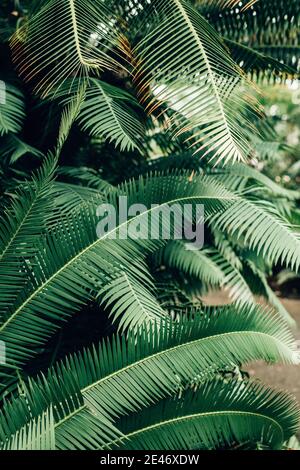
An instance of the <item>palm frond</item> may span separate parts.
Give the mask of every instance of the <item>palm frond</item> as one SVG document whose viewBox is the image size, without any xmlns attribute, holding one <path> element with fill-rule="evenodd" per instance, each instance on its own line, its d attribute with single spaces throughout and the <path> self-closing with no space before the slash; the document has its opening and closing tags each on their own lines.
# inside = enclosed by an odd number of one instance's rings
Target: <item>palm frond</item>
<svg viewBox="0 0 300 470">
<path fill-rule="evenodd" d="M 57 171 L 57 174 L 61 176 L 64 182 L 71 183 L 75 185 L 87 187 L 92 188 L 101 192 L 109 190 L 115 190 L 114 186 L 107 181 L 103 179 L 101 175 L 101 171 L 88 167 L 62 166 L 60 166 Z"/>
<path fill-rule="evenodd" d="M 273 196 L 282 197 L 292 201 L 300 198 L 300 192 L 296 190 L 290 190 L 283 187 L 261 172 L 254 168 L 241 163 L 237 163 L 230 166 L 230 169 L 215 168 L 207 172 L 212 174 L 224 184 L 228 188 L 233 191 L 237 190 L 242 191 L 250 187 L 253 194 L 261 189 Z M 276 147 L 278 150 L 278 145 Z"/>
<path fill-rule="evenodd" d="M 152 282 L 149 274 L 149 279 L 146 286 L 125 272 L 121 272 L 113 281 L 107 284 L 100 290 L 99 295 L 102 304 L 104 304 L 106 309 L 109 307 L 109 312 L 113 322 L 119 320 L 118 325 L 122 331 L 127 330 L 130 326 L 130 330 L 137 331 L 143 325 L 147 325 L 152 322 L 156 322 L 166 314 L 152 292 L 154 285 L 151 286 Z"/>
<path fill-rule="evenodd" d="M 157 248 L 159 240 L 133 239 L 123 240 L 111 239 L 114 234 L 118 235 L 119 225 L 112 231 L 97 237 L 96 228 L 98 222 L 93 205 L 71 215 L 56 225 L 47 238 L 45 248 L 36 255 L 32 276 L 27 279 L 26 287 L 13 305 L 0 329 L 1 337 L 7 344 L 7 364 L 24 364 L 35 352 L 54 332 L 63 321 L 76 312 L 98 292 L 115 274 L 116 270 L 131 272 L 135 278 L 146 279 L 144 264 L 140 261 L 148 253 Z M 169 206 L 176 203 L 205 204 L 206 219 L 210 219 L 210 225 L 223 230 L 230 235 L 243 234 L 245 245 L 260 251 L 274 262 L 280 259 L 284 263 L 295 267 L 299 266 L 299 252 L 294 248 L 300 243 L 286 224 L 275 214 L 258 204 L 241 198 L 214 181 L 213 177 L 195 176 L 192 181 L 188 175 L 175 175 L 157 176 L 130 182 L 121 186 L 120 191 L 128 196 L 128 206 L 141 200 L 151 208 L 128 221 L 125 225 L 138 222 L 141 227 L 148 228 L 149 215 L 160 211 L 162 207 Z M 116 193 L 109 194 L 112 202 L 116 199 Z M 15 333 L 22 328 L 22 338 Z M 267 236 L 272 230 L 272 237 Z M 251 223 L 254 218 L 257 224 Z"/>
<path fill-rule="evenodd" d="M 297 7 L 297 0 L 292 0 L 289 2 L 284 2 L 280 0 L 260 0 L 253 3 L 251 7 L 247 9 L 243 8 L 244 5 L 238 5 L 234 8 L 229 8 L 221 11 L 219 6 L 215 5 L 207 5 L 206 1 L 201 11 L 222 36 L 239 44 L 253 49 L 258 52 L 274 59 L 295 70 L 299 73 L 300 69 L 299 40 L 299 25 L 300 19 L 299 10 Z"/>
<path fill-rule="evenodd" d="M 171 268 L 175 268 L 183 272 L 189 276 L 198 278 L 202 282 L 211 287 L 216 286 L 220 286 L 224 280 L 224 274 L 218 265 L 214 261 L 212 257 L 212 252 L 210 249 L 198 250 L 187 250 L 184 242 L 178 240 L 170 241 L 170 242 L 155 254 L 155 265 L 165 265 Z"/>
<path fill-rule="evenodd" d="M 3 323 L 9 310 L 15 302 L 17 297 L 27 281 L 26 277 L 30 275 L 30 262 L 40 247 L 40 241 L 46 231 L 46 223 L 52 208 L 51 193 L 55 167 L 53 159 L 48 157 L 42 167 L 32 178 L 26 185 L 18 189 L 10 206 L 2 216 L 0 224 L 0 297 L 1 323 Z"/>
<path fill-rule="evenodd" d="M 155 28 L 133 49 L 133 55 L 137 64 L 136 69 L 136 79 L 140 92 L 141 99 L 147 103 L 147 108 L 150 113 L 158 107 L 160 102 L 167 102 L 168 107 L 173 108 L 176 112 L 169 122 L 175 134 L 194 131 L 193 143 L 197 151 L 205 150 L 222 162 L 245 160 L 249 148 L 248 139 L 251 125 L 238 110 L 243 100 L 242 94 L 233 93 L 241 78 L 238 68 L 229 55 L 222 41 L 206 20 L 184 0 L 173 0 L 167 3 L 159 0 L 154 3 L 156 14 L 161 15 L 161 23 Z M 184 116 L 183 122 L 180 116 Z"/>
<path fill-rule="evenodd" d="M 117 87 L 96 79 L 89 79 L 89 85 L 86 92 L 86 96 L 79 115 L 78 120 L 83 130 L 88 131 L 91 135 L 105 138 L 119 146 L 122 151 L 136 148 L 141 151 L 141 144 L 145 131 L 141 122 L 135 110 L 139 105 L 129 93 Z"/>
<path fill-rule="evenodd" d="M 229 296 L 236 304 L 241 305 L 250 304 L 250 305 L 255 303 L 253 293 L 250 288 L 246 278 L 238 267 L 236 267 L 235 263 L 232 263 L 225 257 L 220 253 L 216 253 L 213 258 L 214 261 L 224 274 L 224 279 L 220 286 L 221 287 L 228 291 Z"/>
<path fill-rule="evenodd" d="M 0 328 L 1 339 L 6 342 L 7 365 L 23 365 L 53 333 L 63 321 L 76 312 L 94 296 L 96 296 L 105 283 L 113 279 L 116 270 L 132 272 L 135 277 L 144 278 L 144 264 L 139 261 L 157 247 L 158 240 L 113 240 L 113 234 L 117 238 L 119 227 L 129 226 L 137 221 L 144 227 L 148 227 L 149 214 L 160 211 L 162 207 L 175 203 L 205 203 L 207 214 L 212 214 L 230 204 L 237 197 L 210 179 L 201 178 L 201 184 L 191 183 L 186 175 L 172 175 L 163 177 L 150 177 L 146 180 L 134 181 L 120 187 L 121 191 L 128 195 L 128 205 L 141 201 L 148 202 L 150 209 L 122 224 L 117 224 L 115 229 L 98 237 L 96 231 L 98 221 L 94 206 L 90 205 L 62 220 L 51 231 L 45 242 L 45 246 L 37 253 L 34 261 L 33 274 L 27 278 L 26 286 L 10 310 Z M 153 208 L 153 194 L 156 194 L 156 204 Z M 115 201 L 115 194 L 111 194 L 111 202 Z M 22 337 L 16 333 L 22 329 Z"/>
<path fill-rule="evenodd" d="M 283 55 L 282 59 L 286 61 L 282 63 L 279 52 L 275 53 L 274 48 L 267 48 L 269 47 L 254 49 L 228 39 L 224 41 L 229 48 L 234 61 L 242 68 L 242 70 L 249 75 L 252 80 L 261 82 L 265 81 L 268 83 L 272 80 L 278 82 L 278 78 L 283 81 L 289 78 L 297 77 L 297 69 L 293 63 L 289 58 L 287 54 Z M 271 55 L 267 55 L 269 51 Z"/>
<path fill-rule="evenodd" d="M 275 308 L 278 313 L 283 319 L 291 328 L 295 329 L 297 325 L 294 319 L 286 309 L 282 303 L 278 298 L 269 285 L 266 276 L 262 270 L 258 266 L 255 258 L 251 252 L 249 255 L 245 257 L 246 270 L 246 274 L 248 281 L 253 288 L 255 295 L 263 296 L 268 303 Z"/>
<path fill-rule="evenodd" d="M 9 450 L 13 451 L 16 450 L 30 451 L 43 450 L 55 450 L 55 442 L 54 423 L 52 410 L 51 408 L 35 419 L 31 421 L 17 432 L 8 443 L 4 446 L 3 450 Z"/>
<path fill-rule="evenodd" d="M 33 155 L 39 159 L 43 157 L 43 153 L 41 151 L 25 142 L 13 134 L 8 134 L 5 139 L 1 148 L 2 156 L 4 158 L 8 158 L 10 164 L 14 164 L 19 161 L 19 159 L 28 155 Z"/>
<path fill-rule="evenodd" d="M 60 182 L 55 182 L 53 186 L 53 202 L 54 206 L 48 225 L 50 227 L 56 226 L 63 219 L 69 216 L 70 212 L 74 214 L 77 212 L 80 216 L 85 207 L 89 208 L 94 207 L 95 210 L 102 203 L 106 202 L 105 190 L 102 191 L 84 186 L 81 186 L 76 184 Z M 106 189 L 109 185 L 105 185 Z"/>
<path fill-rule="evenodd" d="M 136 411 L 178 391 L 193 381 L 197 383 L 214 376 L 215 371 L 229 365 L 243 363 L 257 359 L 298 363 L 299 357 L 296 346 L 288 330 L 282 321 L 259 306 L 237 310 L 233 306 L 225 308 L 200 310 L 188 309 L 185 316 L 181 315 L 177 321 L 164 320 L 161 324 L 142 328 L 139 335 L 129 334 L 127 340 L 123 336 L 114 338 L 95 347 L 69 357 L 46 374 L 32 381 L 22 387 L 23 391 L 18 397 L 6 402 L 0 418 L 0 439 L 4 442 L 28 421 L 29 416 L 33 419 L 39 416 L 52 405 L 54 414 L 56 446 L 61 449 L 72 448 L 99 448 L 100 440 L 105 441 L 111 433 L 112 441 L 116 439 L 115 424 L 111 421 L 125 414 Z M 90 437 L 90 431 L 97 424 L 102 430 L 97 441 Z"/>
<path fill-rule="evenodd" d="M 254 301 L 253 294 L 241 272 L 235 265 L 230 263 L 223 255 L 216 250 L 212 249 L 187 251 L 184 242 L 178 241 L 171 241 L 156 254 L 156 261 L 165 264 L 169 267 L 174 268 L 197 280 L 206 287 L 206 291 L 210 288 L 223 288 L 227 290 L 231 299 L 241 305 L 249 303 L 253 305 Z"/>
<path fill-rule="evenodd" d="M 290 437 L 297 430 L 299 422 L 299 413 L 295 400 L 290 396 L 274 391 L 255 382 L 245 382 L 232 381 L 228 383 L 221 380 L 216 380 L 203 385 L 196 391 L 187 391 L 181 399 L 167 399 L 141 413 L 122 419 L 119 426 L 124 435 L 119 441 L 111 443 L 107 446 L 118 449 L 153 450 L 199 449 L 203 450 L 245 448 L 256 449 L 261 445 L 273 449 L 280 449 L 285 439 Z"/>
<path fill-rule="evenodd" d="M 255 250 L 272 263 L 280 262 L 285 265 L 289 266 L 297 271 L 300 264 L 300 241 L 297 235 L 290 230 L 287 223 L 279 215 L 275 207 L 271 204 L 267 202 L 262 203 L 257 200 L 252 201 L 244 199 L 237 204 L 231 205 L 223 214 L 214 216 L 210 223 L 214 225 L 219 231 L 226 231 L 229 236 L 240 237 L 245 247 Z"/>
<path fill-rule="evenodd" d="M 0 83 L 0 137 L 10 132 L 16 134 L 20 132 L 22 128 L 23 122 L 25 118 L 25 109 L 24 98 L 23 94 L 21 90 L 12 85 L 1 80 Z"/>
</svg>

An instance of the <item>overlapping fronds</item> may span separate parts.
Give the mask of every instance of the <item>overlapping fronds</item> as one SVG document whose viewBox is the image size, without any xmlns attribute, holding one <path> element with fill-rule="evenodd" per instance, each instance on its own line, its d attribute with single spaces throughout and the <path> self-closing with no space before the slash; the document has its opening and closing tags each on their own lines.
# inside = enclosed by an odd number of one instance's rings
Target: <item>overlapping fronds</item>
<svg viewBox="0 0 300 470">
<path fill-rule="evenodd" d="M 13 57 L 21 76 L 33 82 L 36 92 L 46 95 L 62 85 L 66 80 L 76 76 L 83 78 L 88 76 L 89 70 L 98 73 L 106 69 L 115 70 L 121 68 L 121 60 L 117 61 L 116 57 L 120 56 L 119 41 L 119 23 L 113 12 L 108 10 L 104 3 L 100 1 L 84 0 L 49 0 L 41 5 L 21 28 L 17 30 L 12 40 Z"/>
<path fill-rule="evenodd" d="M 251 125 L 239 110 L 244 100 L 243 95 L 232 92 L 241 80 L 239 71 L 223 43 L 210 25 L 187 1 L 175 0 L 164 2 L 159 0 L 151 4 L 161 18 L 160 23 L 141 40 L 133 50 L 133 55 L 137 64 L 135 76 L 140 93 L 141 100 L 146 103 L 146 107 L 151 114 L 163 102 L 176 111 L 175 116 L 169 120 L 175 134 L 194 130 L 194 139 L 190 143 L 195 146 L 196 151 L 205 150 L 219 161 L 227 162 L 246 159 L 249 147 L 248 140 Z"/>
<path fill-rule="evenodd" d="M 225 382 L 220 379 L 207 383 L 195 391 L 189 391 L 180 399 L 167 399 L 141 413 L 122 419 L 119 425 L 124 435 L 120 440 L 110 444 L 117 449 L 131 449 L 148 450 L 205 449 L 256 448 L 260 445 L 264 445 L 272 449 L 281 448 L 284 440 L 293 434 L 297 428 L 299 420 L 299 413 L 294 399 L 279 392 L 275 392 L 268 388 L 254 382 L 245 383 L 236 381 Z"/>
<path fill-rule="evenodd" d="M 240 269 L 233 263 L 232 264 L 220 253 L 216 250 L 212 249 L 187 251 L 184 243 L 180 241 L 173 241 L 168 243 L 166 247 L 162 248 L 158 253 L 156 261 L 166 265 L 168 267 L 175 268 L 179 271 L 198 280 L 207 289 L 211 288 L 218 289 L 223 288 L 228 291 L 229 296 L 231 300 L 241 305 L 254 303 L 254 297 Z"/>
<path fill-rule="evenodd" d="M 55 450 L 55 442 L 54 423 L 52 410 L 51 408 L 35 419 L 31 421 L 17 432 L 9 442 L 4 446 L 3 450 L 20 450 L 24 451 L 51 450 Z"/>
<path fill-rule="evenodd" d="M 299 425 L 299 411 L 293 398 L 252 381 L 241 367 L 258 359 L 269 363 L 300 364 L 300 353 L 289 329 L 295 323 L 268 284 L 269 277 L 282 266 L 300 272 L 299 191 L 283 188 L 260 170 L 288 153 L 294 162 L 298 152 L 278 134 L 272 110 L 265 114 L 257 99 L 257 87 L 249 79 L 282 82 L 296 77 L 299 70 L 299 11 L 295 1 L 265 0 L 41 0 L 15 3 L 15 12 L 5 3 L 4 73 L 8 83 L 0 80 L 0 135 L 1 140 L 0 185 L 0 336 L 0 450 L 217 449 L 286 449 Z M 21 79 L 28 81 L 24 93 L 11 84 L 16 82 L 6 36 L 16 26 L 11 40 L 12 58 Z M 209 294 L 217 289 L 226 294 L 225 307 Z M 257 296 L 276 309 L 256 304 Z M 58 129 L 53 128 L 62 105 L 63 109 Z M 289 177 L 297 176 L 297 163 L 289 171 Z M 288 123 L 294 125 L 299 115 L 295 112 Z M 249 159 L 255 168 L 242 163 Z"/>
<path fill-rule="evenodd" d="M 296 74 L 300 71 L 299 27 L 300 15 L 297 0 L 286 2 L 283 0 L 261 0 L 253 3 L 250 7 L 246 9 L 239 5 L 220 11 L 219 7 L 213 4 L 209 6 L 205 1 L 201 11 L 205 14 L 206 18 L 212 23 L 220 34 L 226 38 L 253 49 L 259 53 L 269 57 L 270 65 L 274 59 L 293 69 Z M 264 76 L 264 70 L 259 70 L 258 75 Z"/>
<path fill-rule="evenodd" d="M 96 79 L 90 79 L 88 87 L 86 91 L 86 96 L 79 115 L 78 120 L 83 129 L 87 131 L 94 136 L 100 136 L 116 144 L 122 150 L 129 150 L 134 148 L 141 149 L 142 140 L 145 132 L 143 126 L 134 109 L 139 105 L 130 94 L 119 88 Z"/>
</svg>

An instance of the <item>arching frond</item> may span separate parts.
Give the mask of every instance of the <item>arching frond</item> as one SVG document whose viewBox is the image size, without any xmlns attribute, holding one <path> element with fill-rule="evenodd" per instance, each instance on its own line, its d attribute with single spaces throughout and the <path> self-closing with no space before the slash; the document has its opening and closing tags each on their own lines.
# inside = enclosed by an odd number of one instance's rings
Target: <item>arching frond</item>
<svg viewBox="0 0 300 470">
<path fill-rule="evenodd" d="M 141 143 L 144 137 L 145 130 L 134 109 L 139 105 L 130 94 L 123 90 L 96 79 L 90 79 L 86 94 L 85 100 L 82 106 L 78 119 L 82 128 L 94 136 L 100 136 L 105 138 L 119 146 L 121 150 L 129 150 L 135 148 L 141 150 Z"/>
<path fill-rule="evenodd" d="M 52 403 L 54 413 L 56 446 L 61 449 L 72 448 L 98 448 L 100 438 L 107 439 L 109 434 L 115 434 L 113 420 L 125 414 L 144 408 L 177 391 L 192 381 L 200 382 L 213 375 L 215 371 L 229 365 L 243 363 L 257 359 L 264 359 L 268 361 L 285 361 L 295 363 L 299 362 L 299 354 L 287 329 L 281 321 L 260 306 L 240 310 L 230 307 L 200 311 L 196 309 L 187 311 L 187 317 L 181 316 L 179 320 L 171 323 L 166 320 L 158 326 L 144 327 L 138 336 L 130 334 L 126 340 L 124 336 L 115 338 L 96 347 L 71 356 L 50 370 L 48 374 L 30 382 L 18 397 L 5 404 L 0 419 L 0 439 L 5 441 L 10 434 L 14 434 L 29 418 L 39 417 Z M 97 442 L 90 438 L 90 431 L 97 423 L 103 430 Z"/>
<path fill-rule="evenodd" d="M 124 435 L 120 440 L 109 445 L 116 449 L 155 450 L 198 449 L 202 450 L 240 448 L 256 449 L 261 445 L 274 449 L 280 449 L 285 439 L 291 436 L 298 427 L 299 419 L 299 414 L 295 400 L 290 396 L 274 391 L 255 382 L 245 382 L 232 381 L 227 383 L 222 380 L 216 380 L 206 384 L 195 391 L 186 392 L 181 399 L 168 399 L 148 409 L 144 412 L 122 419 L 119 425 Z"/>
<path fill-rule="evenodd" d="M 136 69 L 136 78 L 142 100 L 147 102 L 147 108 L 150 113 L 158 107 L 160 102 L 165 102 L 177 112 L 170 123 L 175 133 L 194 132 L 194 140 L 189 142 L 195 146 L 196 151 L 205 150 L 222 162 L 244 160 L 248 154 L 250 125 L 242 114 L 238 112 L 239 106 L 243 101 L 243 95 L 234 93 L 234 89 L 240 82 L 239 70 L 228 53 L 222 41 L 207 21 L 184 0 L 174 0 L 167 2 L 158 0 L 154 3 L 157 15 L 161 15 L 161 22 L 133 49 L 133 55 L 137 64 Z M 184 122 L 180 121 L 180 115 L 184 117 Z"/>
<path fill-rule="evenodd" d="M 55 450 L 55 444 L 54 423 L 52 410 L 51 408 L 35 419 L 31 421 L 17 432 L 8 443 L 4 446 L 3 450 L 20 450 L 24 451 L 43 450 Z"/>
<path fill-rule="evenodd" d="M 119 223 L 112 232 L 104 233 L 98 238 L 96 231 L 98 221 L 94 206 L 85 206 L 81 212 L 75 213 L 58 223 L 47 239 L 47 243 L 44 249 L 37 253 L 33 268 L 34 275 L 28 278 L 26 288 L 11 308 L 0 328 L 0 337 L 6 344 L 7 364 L 21 364 L 34 353 L 37 347 L 45 342 L 61 322 L 80 309 L 91 297 L 92 293 L 96 295 L 103 284 L 114 273 L 114 269 L 132 271 L 143 279 L 143 265 L 138 261 L 142 253 L 136 249 L 137 243 L 143 246 L 144 256 L 156 241 L 148 240 L 111 240 L 112 235 L 118 231 Z M 155 187 L 157 206 L 136 217 L 143 224 L 148 226 L 148 215 L 171 203 L 190 202 L 206 202 L 207 213 L 211 213 L 227 204 L 236 197 L 220 186 L 209 180 L 202 180 L 201 185 L 190 184 L 188 178 L 175 175 L 163 178 L 149 178 L 145 186 L 143 179 L 137 185 L 132 182 L 121 188 L 128 196 L 128 204 L 142 200 L 150 206 L 153 201 L 152 196 Z M 13 334 L 22 328 L 22 336 Z M 133 222 L 129 220 L 126 225 Z"/>
<path fill-rule="evenodd" d="M 245 73 L 249 74 L 251 79 L 260 82 L 265 81 L 269 82 L 272 80 L 278 82 L 278 78 L 283 81 L 289 78 L 297 77 L 297 70 L 294 66 L 293 61 L 289 59 L 288 54 L 287 54 L 281 58 L 286 61 L 281 63 L 280 54 L 274 53 L 274 49 L 268 47 L 255 49 L 248 47 L 244 45 L 228 39 L 225 42 L 229 48 L 234 61 L 240 66 Z M 272 53 L 269 56 L 268 51 Z"/>
</svg>

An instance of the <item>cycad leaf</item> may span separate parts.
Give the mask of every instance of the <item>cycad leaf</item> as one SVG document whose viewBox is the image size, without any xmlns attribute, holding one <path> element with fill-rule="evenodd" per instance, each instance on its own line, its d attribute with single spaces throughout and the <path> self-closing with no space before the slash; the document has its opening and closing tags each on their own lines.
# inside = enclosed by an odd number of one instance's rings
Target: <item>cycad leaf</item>
<svg viewBox="0 0 300 470">
<path fill-rule="evenodd" d="M 47 238 L 46 246 L 36 256 L 33 268 L 34 274 L 28 278 L 26 287 L 10 310 L 5 321 L 0 327 L 0 338 L 6 342 L 7 364 L 20 365 L 34 355 L 37 348 L 49 338 L 63 321 L 76 312 L 93 297 L 97 295 L 101 287 L 111 280 L 116 270 L 130 272 L 141 279 L 145 279 L 144 264 L 140 262 L 145 255 L 157 247 L 158 240 L 112 240 L 111 236 L 118 233 L 119 226 L 118 222 L 115 229 L 98 237 L 96 231 L 98 221 L 95 209 L 93 205 L 83 207 L 81 211 L 70 215 L 55 226 Z M 149 214 L 159 212 L 161 208 L 175 203 L 179 204 L 188 202 L 192 204 L 205 203 L 206 213 L 211 215 L 236 200 L 237 196 L 231 193 L 212 179 L 201 178 L 201 183 L 197 180 L 190 182 L 187 175 L 170 175 L 163 177 L 149 177 L 146 181 L 142 178 L 137 182 L 130 182 L 121 186 L 119 190 L 128 195 L 128 205 L 142 201 L 149 205 L 149 209 L 126 223 L 127 227 L 139 219 L 141 225 L 148 227 Z M 115 201 L 116 195 L 111 193 L 111 203 Z M 154 193 L 156 204 L 152 208 Z M 22 330 L 22 336 L 18 334 Z"/>
<path fill-rule="evenodd" d="M 102 429 L 94 448 L 99 448 L 101 438 L 105 439 L 110 434 L 115 438 L 115 429 L 112 420 L 130 412 L 136 411 L 148 406 L 186 386 L 192 381 L 198 383 L 214 375 L 216 370 L 258 359 L 299 363 L 299 354 L 288 330 L 283 322 L 261 307 L 249 308 L 238 310 L 231 306 L 226 308 L 201 310 L 188 308 L 176 323 L 165 319 L 160 325 L 142 328 L 139 335 L 129 334 L 127 341 L 124 337 L 113 337 L 112 340 L 78 354 L 71 356 L 50 370 L 47 375 L 31 381 L 20 395 L 4 406 L 0 420 L 0 439 L 4 439 L 17 431 L 29 419 L 40 415 L 52 404 L 54 413 L 56 445 L 62 449 L 92 447 L 89 426 L 97 426 Z"/>
<path fill-rule="evenodd" d="M 242 94 L 237 95 L 233 90 L 240 83 L 240 75 L 237 67 L 226 50 L 222 41 L 205 19 L 200 15 L 184 0 L 173 0 L 169 2 L 158 0 L 153 3 L 157 13 L 161 15 L 161 23 L 137 45 L 133 52 L 137 64 L 136 77 L 142 99 L 148 101 L 154 93 L 154 97 L 147 105 L 149 112 L 154 111 L 162 100 L 178 112 L 170 120 L 175 132 L 194 131 L 193 143 L 196 147 L 196 151 L 205 150 L 219 161 L 227 162 L 229 161 L 244 160 L 248 152 L 248 134 L 250 127 L 238 110 L 243 101 Z M 180 115 L 184 116 L 185 123 L 180 122 Z"/>
<path fill-rule="evenodd" d="M 253 304 L 254 300 L 252 293 L 247 283 L 239 269 L 235 265 L 230 263 L 227 259 L 215 250 L 209 249 L 193 251 L 186 250 L 184 242 L 178 241 L 170 241 L 165 248 L 161 249 L 157 256 L 157 261 L 167 265 L 168 267 L 176 268 L 182 272 L 197 279 L 208 288 L 224 288 L 228 290 L 230 298 L 241 305 L 248 303 Z"/>
<path fill-rule="evenodd" d="M 89 71 L 92 70 L 97 73 L 106 69 L 116 69 L 121 67 L 112 56 L 113 48 L 117 54 L 119 43 L 119 29 L 117 20 L 102 1 L 83 0 L 46 0 L 23 27 L 19 29 L 13 37 L 12 42 L 13 58 L 17 65 L 19 72 L 25 79 L 34 81 L 36 91 L 46 95 L 64 83 L 68 78 L 79 77 L 86 77 Z"/>
<path fill-rule="evenodd" d="M 24 98 L 23 94 L 19 89 L 12 85 L 4 82 L 0 80 L 0 137 L 10 132 L 13 133 L 18 133 L 21 131 L 23 122 L 25 117 L 25 109 Z"/>
<path fill-rule="evenodd" d="M 15 194 L 10 206 L 2 216 L 0 224 L 0 298 L 1 324 L 6 318 L 8 311 L 14 303 L 21 289 L 26 284 L 30 269 L 30 262 L 40 247 L 40 241 L 46 230 L 46 222 L 51 212 L 52 204 L 51 195 L 55 164 L 52 157 L 48 157 L 39 171 L 21 188 Z"/>
<path fill-rule="evenodd" d="M 130 150 L 134 148 L 141 149 L 141 143 L 145 132 L 141 123 L 136 113 L 133 108 L 139 105 L 130 94 L 121 89 L 96 79 L 90 79 L 86 94 L 85 100 L 81 108 L 78 120 L 83 129 L 87 131 L 94 136 L 100 136 L 113 142 L 123 150 Z"/>
<path fill-rule="evenodd" d="M 118 424 L 124 435 L 119 442 L 111 443 L 112 447 L 117 449 L 154 450 L 199 449 L 204 450 L 234 448 L 244 447 L 250 449 L 263 445 L 273 449 L 281 448 L 284 441 L 292 435 L 298 428 L 300 415 L 296 401 L 291 397 L 280 392 L 276 392 L 255 382 L 245 382 L 216 380 L 199 387 L 196 392 L 190 391 L 184 394 L 183 399 L 167 399 L 141 413 L 122 419 Z"/>
<path fill-rule="evenodd" d="M 4 446 L 3 450 L 21 450 L 25 451 L 48 450 L 55 450 L 55 442 L 54 423 L 52 409 L 50 409 L 37 418 L 32 420 L 15 434 Z"/>
<path fill-rule="evenodd" d="M 229 48 L 232 56 L 235 61 L 246 73 L 250 75 L 251 79 L 258 81 L 264 80 L 271 81 L 271 79 L 278 81 L 278 78 L 284 80 L 288 78 L 292 78 L 297 76 L 297 70 L 288 64 L 290 61 L 286 64 L 268 54 L 267 49 L 263 50 L 261 49 L 257 50 L 227 39 L 225 42 Z"/>
<path fill-rule="evenodd" d="M 165 315 L 165 313 L 152 292 L 153 288 L 152 282 L 149 275 L 149 281 L 146 286 L 141 283 L 136 279 L 125 272 L 121 272 L 112 282 L 107 284 L 99 293 L 99 297 L 102 303 L 108 308 L 113 322 L 119 321 L 119 328 L 123 331 L 129 328 L 136 332 L 141 326 L 157 321 Z"/>
</svg>

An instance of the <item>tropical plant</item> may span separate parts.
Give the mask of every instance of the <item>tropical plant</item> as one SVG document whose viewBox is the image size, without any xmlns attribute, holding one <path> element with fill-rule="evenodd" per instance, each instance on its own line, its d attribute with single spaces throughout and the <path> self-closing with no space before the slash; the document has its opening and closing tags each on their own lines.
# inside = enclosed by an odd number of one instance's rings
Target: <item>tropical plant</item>
<svg viewBox="0 0 300 470">
<path fill-rule="evenodd" d="M 285 6 L 280 0 L 271 2 L 275 20 L 270 19 L 270 1 L 213 0 L 209 1 L 165 0 L 96 1 L 84 0 L 32 0 L 13 2 L 6 0 L 1 8 L 1 48 L 6 56 L 0 108 L 1 161 L 0 288 L 0 339 L 5 347 L 5 357 L 0 358 L 0 449 L 185 449 L 286 448 L 297 433 L 300 415 L 294 397 L 271 389 L 247 378 L 242 367 L 253 360 L 299 364 L 300 356 L 289 328 L 296 324 L 269 286 L 268 276 L 279 266 L 299 273 L 300 245 L 297 223 L 299 192 L 294 188 L 284 188 L 252 165 L 277 141 L 256 94 L 259 83 L 282 83 L 298 76 L 299 56 L 296 34 L 300 13 L 295 13 L 292 2 Z M 175 203 L 180 208 L 186 204 L 204 206 L 205 240 L 202 250 L 187 250 L 187 240 L 164 239 L 159 211 Z M 128 206 L 143 203 L 146 209 L 117 224 L 104 233 L 97 233 L 99 204 L 110 205 L 120 216 L 120 197 L 127 197 Z M 149 216 L 156 216 L 159 237 L 122 238 L 122 230 L 138 226 L 142 234 L 148 229 Z M 227 291 L 228 306 L 205 305 L 205 296 L 211 289 Z M 258 305 L 257 296 L 263 297 L 267 306 Z M 200 222 L 191 216 L 193 228 Z"/>
</svg>

